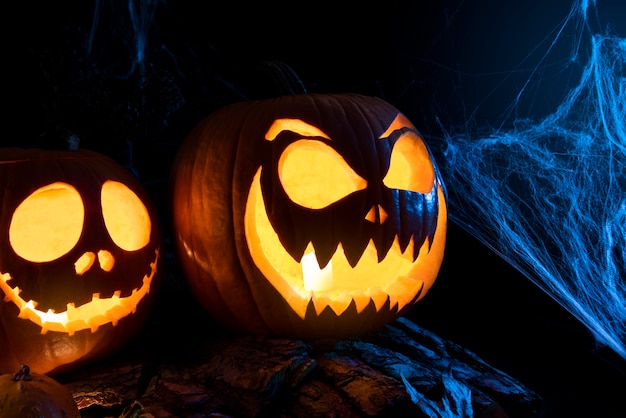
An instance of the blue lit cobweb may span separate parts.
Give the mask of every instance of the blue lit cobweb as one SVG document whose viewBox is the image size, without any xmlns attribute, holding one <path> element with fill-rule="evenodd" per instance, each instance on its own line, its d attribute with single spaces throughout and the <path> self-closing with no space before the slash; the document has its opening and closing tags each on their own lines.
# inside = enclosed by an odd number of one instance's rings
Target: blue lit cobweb
<svg viewBox="0 0 626 418">
<path fill-rule="evenodd" d="M 578 39 L 588 45 L 586 62 L 578 83 L 552 113 L 538 120 L 517 120 L 512 128 L 494 128 L 486 135 L 478 136 L 466 127 L 461 134 L 447 132 L 442 164 L 449 195 L 451 218 L 496 252 L 550 295 L 589 329 L 598 343 L 612 349 L 626 359 L 626 39 L 592 31 L 586 20 L 595 4 L 576 2 L 556 36 L 562 36 L 569 29 L 586 31 L 587 35 Z M 574 48 L 574 55 L 581 49 Z"/>
<path fill-rule="evenodd" d="M 593 30 L 590 16 L 595 15 L 595 0 L 574 0 L 574 4 L 559 26 L 545 35 L 543 42 L 530 50 L 528 56 L 539 57 L 539 63 L 529 71 L 525 61 L 510 73 L 518 92 L 512 103 L 499 103 L 503 110 L 496 120 L 485 123 L 474 116 L 481 104 L 494 100 L 493 90 L 488 90 L 459 129 L 442 122 L 442 127 L 446 130 L 439 162 L 449 194 L 450 218 L 491 248 L 540 287 L 589 328 L 598 342 L 626 359 L 626 39 L 613 35 L 606 29 Z M 107 2 L 97 1 L 91 33 L 88 44 L 91 53 L 102 12 L 128 17 L 117 22 L 131 57 L 128 67 L 114 68 L 114 74 L 123 79 L 136 72 L 143 74 L 148 30 L 153 20 L 156 1 L 128 2 L 124 14 Z M 572 68 L 583 60 L 582 71 L 563 101 L 539 118 L 521 116 L 529 103 L 536 108 L 546 106 L 546 97 L 538 98 L 537 86 L 550 90 L 555 77 L 571 81 L 566 70 L 554 77 L 545 75 L 559 65 Z M 566 60 L 552 59 L 557 45 L 570 42 L 572 55 Z M 460 72 L 450 78 L 451 84 L 464 76 Z M 520 81 L 519 75 L 526 72 L 529 78 Z M 540 2 L 543 7 L 561 2 Z M 502 8 L 504 3 L 495 1 L 494 5 Z M 494 90 L 505 86 L 497 82 Z M 458 91 L 471 86 L 459 85 Z M 526 1 L 520 7 L 530 7 Z"/>
</svg>

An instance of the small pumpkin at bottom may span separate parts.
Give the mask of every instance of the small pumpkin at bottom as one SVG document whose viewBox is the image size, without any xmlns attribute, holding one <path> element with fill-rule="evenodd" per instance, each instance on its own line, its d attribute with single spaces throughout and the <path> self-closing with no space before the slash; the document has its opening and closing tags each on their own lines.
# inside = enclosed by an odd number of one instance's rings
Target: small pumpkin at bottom
<svg viewBox="0 0 626 418">
<path fill-rule="evenodd" d="M 235 331 L 312 339 L 343 338 L 376 329 L 407 312 L 433 285 L 443 258 L 447 220 L 445 188 L 435 161 L 415 126 L 396 108 L 381 99 L 351 94 L 304 94 L 230 105 L 213 113 L 198 124 L 180 147 L 172 172 L 172 213 L 179 259 L 193 293 L 215 319 Z"/>
<path fill-rule="evenodd" d="M 57 381 L 43 374 L 31 373 L 28 365 L 22 365 L 19 371 L 14 374 L 8 374 L 0 375 L 0 417 L 9 418 L 80 418 L 80 412 L 69 389 Z"/>
</svg>

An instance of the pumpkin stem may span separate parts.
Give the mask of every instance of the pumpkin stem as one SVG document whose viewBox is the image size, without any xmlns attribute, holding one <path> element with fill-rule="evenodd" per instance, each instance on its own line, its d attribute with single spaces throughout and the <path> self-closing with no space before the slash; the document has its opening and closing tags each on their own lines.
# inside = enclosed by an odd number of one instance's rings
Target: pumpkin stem
<svg viewBox="0 0 626 418">
<path fill-rule="evenodd" d="M 30 375 L 30 367 L 27 365 L 21 365 L 20 370 L 13 375 L 12 380 L 17 381 L 30 381 L 34 378 Z"/>
<path fill-rule="evenodd" d="M 271 77 L 274 83 L 278 88 L 280 95 L 287 95 L 306 94 L 307 92 L 303 83 L 292 68 L 289 65 L 279 61 L 266 61 L 261 64 L 261 69 Z"/>
</svg>

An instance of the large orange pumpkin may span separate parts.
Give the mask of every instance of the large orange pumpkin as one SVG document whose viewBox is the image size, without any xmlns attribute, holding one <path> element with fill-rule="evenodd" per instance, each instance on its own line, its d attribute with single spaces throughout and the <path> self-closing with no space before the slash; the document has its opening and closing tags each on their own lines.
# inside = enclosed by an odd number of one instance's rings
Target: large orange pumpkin
<svg viewBox="0 0 626 418">
<path fill-rule="evenodd" d="M 131 173 L 106 156 L 85 150 L 73 151 L 51 151 L 11 148 L 0 151 L 0 373 L 6 373 L 27 363 L 34 372 L 51 374 L 77 367 L 86 362 L 112 353 L 133 338 L 144 322 L 156 296 L 162 237 L 156 212 L 145 190 Z"/>
<path fill-rule="evenodd" d="M 434 160 L 418 131 L 396 108 L 381 99 L 356 95 L 325 95 L 305 94 L 234 104 L 218 110 L 200 122 L 184 142 L 173 165 L 171 197 L 174 233 L 181 264 L 192 292 L 217 321 L 237 332 L 298 337 L 307 339 L 347 337 L 378 328 L 406 312 L 425 295 L 435 281 L 444 253 L 447 217 L 444 186 Z"/>
</svg>

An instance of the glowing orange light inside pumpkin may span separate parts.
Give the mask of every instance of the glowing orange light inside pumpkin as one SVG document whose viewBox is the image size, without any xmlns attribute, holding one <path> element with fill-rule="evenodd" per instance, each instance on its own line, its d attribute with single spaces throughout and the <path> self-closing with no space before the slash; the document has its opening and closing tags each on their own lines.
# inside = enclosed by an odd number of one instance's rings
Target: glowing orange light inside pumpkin
<svg viewBox="0 0 626 418">
<path fill-rule="evenodd" d="M 112 297 L 101 299 L 99 293 L 94 293 L 91 301 L 80 306 L 76 307 L 74 303 L 68 303 L 65 312 L 55 312 L 51 310 L 43 311 L 36 309 L 37 303 L 31 299 L 27 301 L 20 297 L 21 289 L 17 287 L 13 288 L 7 283 L 13 278 L 7 273 L 0 275 L 0 289 L 5 295 L 4 301 L 14 303 L 19 309 L 19 318 L 26 319 L 40 326 L 42 334 L 52 331 L 62 332 L 72 335 L 77 331 L 89 329 L 93 332 L 97 331 L 100 326 L 109 323 L 116 325 L 119 320 L 135 312 L 138 304 L 149 292 L 152 281 L 157 270 L 157 262 L 159 255 L 158 249 L 155 255 L 155 260 L 150 264 L 151 270 L 150 274 L 144 276 L 142 286 L 133 290 L 131 295 L 127 297 L 120 297 L 121 292 L 116 292 Z"/>
<path fill-rule="evenodd" d="M 322 142 L 314 140 L 299 140 L 289 145 L 282 154 L 279 163 L 279 170 L 280 180 L 286 193 L 292 201 L 304 207 L 315 209 L 323 208 L 353 192 L 366 188 L 367 184 L 365 180 L 355 173 L 338 153 Z"/>
<path fill-rule="evenodd" d="M 25 199 L 14 211 L 9 230 L 9 237 L 11 245 L 15 252 L 23 258 L 33 262 L 45 262 L 54 260 L 65 254 L 72 249 L 81 236 L 84 219 L 84 207 L 81 197 L 74 187 L 66 183 L 56 182 L 38 189 Z"/>
<path fill-rule="evenodd" d="M 123 183 L 112 181 L 108 181 L 103 184 L 101 195 L 101 201 L 104 220 L 108 231 L 115 244 L 127 251 L 133 251 L 144 247 L 149 242 L 151 229 L 151 221 L 148 211 L 138 196 Z"/>
<path fill-rule="evenodd" d="M 249 249 L 255 264 L 301 318 L 305 317 L 308 304 L 312 300 L 318 315 L 328 306 L 339 316 L 354 302 L 359 313 L 373 301 L 379 311 L 387 302 L 401 309 L 413 301 L 425 286 L 430 287 L 434 281 L 443 257 L 445 237 L 445 224 L 437 230 L 432 244 L 427 239 L 420 249 L 418 257 L 413 261 L 413 240 L 402 252 L 397 237 L 384 259 L 379 261 L 375 245 L 371 241 L 358 263 L 353 268 L 345 257 L 341 242 L 326 267 L 319 265 L 311 244 L 307 247 L 301 261 L 294 260 L 282 245 L 268 218 L 260 187 L 261 167 L 253 178 L 246 207 L 245 233 Z M 300 120 L 292 119 L 278 119 L 264 137 L 271 141 L 283 130 L 289 130 L 305 137 L 289 145 L 280 157 L 278 170 L 281 184 L 291 200 L 304 207 L 312 209 L 323 208 L 350 194 L 367 187 L 367 182 L 352 169 L 341 155 L 328 145 L 316 139 L 306 137 L 315 136 L 331 139 L 320 130 Z M 418 134 L 406 131 L 393 147 L 389 171 L 382 182 L 388 187 L 428 194 L 436 184 L 440 201 L 438 218 L 446 220 L 445 197 L 441 188 L 435 181 L 435 172 L 427 149 Z M 388 215 L 377 204 L 364 216 L 368 221 L 384 223 Z M 389 130 L 413 125 L 404 125 L 406 118 L 393 122 Z"/>
<path fill-rule="evenodd" d="M 435 173 L 426 146 L 414 132 L 408 132 L 397 141 L 394 147 L 391 157 L 390 168 L 383 181 L 384 185 L 390 188 L 409 190 L 426 194 L 431 190 L 435 177 Z"/>
<path fill-rule="evenodd" d="M 24 259 L 37 263 L 49 262 L 61 257 L 70 251 L 78 242 L 82 234 L 85 210 L 82 198 L 74 187 L 66 183 L 56 182 L 40 188 L 27 197 L 15 210 L 9 228 L 9 240 L 15 252 Z M 100 293 L 94 293 L 90 302 L 77 306 L 72 302 L 68 303 L 66 311 L 60 312 L 38 310 L 36 301 L 22 299 L 20 287 L 8 285 L 12 278 L 8 272 L 0 275 L 0 289 L 5 295 L 4 302 L 12 302 L 20 310 L 19 317 L 40 325 L 43 332 L 56 331 L 72 335 L 77 331 L 88 329 L 94 332 L 101 326 L 108 323 L 116 325 L 119 320 L 135 312 L 138 304 L 150 290 L 152 280 L 156 272 L 159 253 L 157 249 L 150 273 L 145 275 L 141 286 L 133 290 L 131 295 L 121 298 L 121 291 L 116 291 L 112 297 L 100 298 Z M 148 210 L 137 195 L 124 184 L 116 181 L 105 181 L 101 191 L 101 202 L 102 212 L 107 230 L 114 243 L 124 250 L 129 251 L 139 250 L 149 243 L 151 231 L 151 222 Z M 81 255 L 74 263 L 76 274 L 83 275 L 98 261 L 99 267 L 106 272 L 112 271 L 116 260 L 110 251 L 102 249 L 96 254 L 89 251 Z"/>
</svg>

